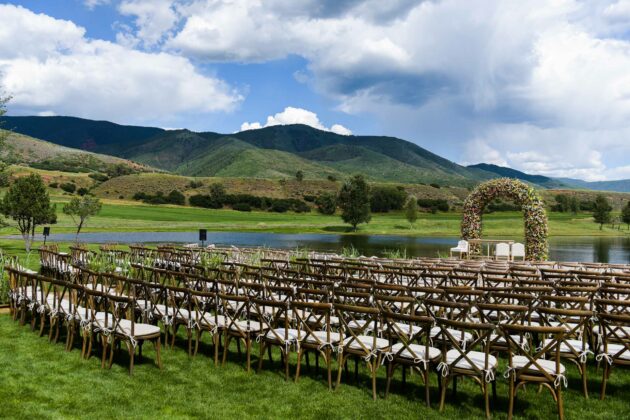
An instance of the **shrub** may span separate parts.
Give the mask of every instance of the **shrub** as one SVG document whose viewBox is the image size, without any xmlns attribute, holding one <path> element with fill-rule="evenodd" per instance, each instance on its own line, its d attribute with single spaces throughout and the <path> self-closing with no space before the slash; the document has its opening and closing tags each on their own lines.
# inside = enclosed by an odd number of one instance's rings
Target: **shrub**
<svg viewBox="0 0 630 420">
<path fill-rule="evenodd" d="M 387 212 L 391 210 L 400 210 L 403 208 L 407 195 L 403 188 L 391 187 L 373 187 L 371 192 L 370 201 L 370 207 L 372 212 Z"/>
<path fill-rule="evenodd" d="M 432 187 L 438 189 L 442 188 L 441 187 L 439 184 L 435 183 L 430 183 L 432 184 L 428 184 Z"/>
<path fill-rule="evenodd" d="M 321 214 L 330 215 L 334 214 L 336 210 L 337 204 L 337 200 L 335 195 L 328 193 L 322 193 L 316 200 L 315 202 L 317 206 L 318 210 Z"/>
<path fill-rule="evenodd" d="M 316 201 L 317 197 L 313 195 L 303 195 L 303 199 L 307 202 L 311 202 L 311 203 Z"/>
<path fill-rule="evenodd" d="M 232 208 L 233 210 L 246 212 L 250 212 L 251 210 L 251 208 L 249 204 L 245 203 L 237 203 L 232 206 Z"/>
<path fill-rule="evenodd" d="M 333 175 L 329 175 L 328 174 L 327 179 L 332 182 L 336 182 L 337 180 L 337 178 Z"/>
<path fill-rule="evenodd" d="M 104 182 L 108 180 L 110 178 L 106 175 L 101 173 L 98 173 L 94 172 L 96 173 L 91 173 L 87 176 L 89 177 L 92 179 L 93 179 L 98 182 Z"/>
<path fill-rule="evenodd" d="M 198 194 L 190 197 L 189 200 L 189 204 L 192 206 L 206 208 L 218 209 L 224 206 L 209 195 Z"/>
<path fill-rule="evenodd" d="M 200 181 L 191 180 L 188 186 L 190 187 L 188 188 L 194 189 L 199 188 L 203 186 L 203 183 Z"/>
<path fill-rule="evenodd" d="M 185 205 L 186 201 L 185 195 L 176 190 L 174 190 L 169 193 L 167 197 L 167 201 L 171 204 L 180 205 Z"/>
<path fill-rule="evenodd" d="M 430 210 L 433 214 L 438 211 L 448 212 L 450 208 L 448 201 L 445 199 L 424 199 L 420 198 L 422 199 L 418 199 L 418 206 L 426 210 Z"/>
<path fill-rule="evenodd" d="M 49 184 L 49 187 L 52 188 L 57 188 L 59 187 L 59 183 L 55 182 L 53 182 Z"/>
<path fill-rule="evenodd" d="M 288 200 L 282 199 L 277 199 L 272 202 L 270 209 L 270 211 L 275 212 L 282 213 L 287 212 L 290 208 L 290 204 Z"/>
<path fill-rule="evenodd" d="M 64 183 L 60 185 L 60 188 L 64 191 L 70 193 L 74 193 L 76 190 L 76 185 L 72 183 Z"/>
<path fill-rule="evenodd" d="M 78 195 L 83 196 L 84 196 L 90 191 L 86 188 L 82 187 L 77 190 Z"/>
</svg>

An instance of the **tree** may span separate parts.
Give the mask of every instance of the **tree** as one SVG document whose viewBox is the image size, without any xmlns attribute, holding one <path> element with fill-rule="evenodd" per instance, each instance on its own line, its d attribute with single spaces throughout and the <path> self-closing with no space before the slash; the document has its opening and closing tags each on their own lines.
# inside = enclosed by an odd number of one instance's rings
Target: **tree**
<svg viewBox="0 0 630 420">
<path fill-rule="evenodd" d="M 338 204 L 342 211 L 341 217 L 344 222 L 352 225 L 354 231 L 357 231 L 357 225 L 361 223 L 367 223 L 371 220 L 370 209 L 370 191 L 367 183 L 362 175 L 355 175 L 343 184 L 338 195 Z"/>
<path fill-rule="evenodd" d="M 576 196 L 572 196 L 569 203 L 570 209 L 573 214 L 577 214 L 579 212 L 580 208 L 580 204 Z"/>
<path fill-rule="evenodd" d="M 612 207 L 607 199 L 604 195 L 600 194 L 596 198 L 594 204 L 593 217 L 595 222 L 600 224 L 600 230 L 602 230 L 604 224 L 611 222 L 611 215 Z"/>
<path fill-rule="evenodd" d="M 567 195 L 561 194 L 557 194 L 555 197 L 556 204 L 553 208 L 554 211 L 561 212 L 568 212 L 570 209 L 570 199 Z"/>
<path fill-rule="evenodd" d="M 327 215 L 332 215 L 336 212 L 337 202 L 336 197 L 330 193 L 323 193 L 315 199 L 315 204 L 316 204 L 320 213 Z"/>
<path fill-rule="evenodd" d="M 302 182 L 304 178 L 304 173 L 300 170 L 298 170 L 295 175 L 297 181 Z"/>
<path fill-rule="evenodd" d="M 80 232 L 84 224 L 90 217 L 98 214 L 102 208 L 102 204 L 98 198 L 88 196 L 84 196 L 81 198 L 74 198 L 68 203 L 63 206 L 63 213 L 70 216 L 77 227 L 76 237 L 77 241 Z"/>
<path fill-rule="evenodd" d="M 622 222 L 627 224 L 628 226 L 629 231 L 630 229 L 630 201 L 628 201 L 626 205 L 622 210 L 621 216 L 621 220 Z"/>
<path fill-rule="evenodd" d="M 14 220 L 17 224 L 20 232 L 25 242 L 26 251 L 30 252 L 31 247 L 34 237 L 36 226 L 46 224 L 55 224 L 57 219 L 55 206 L 50 202 L 50 198 L 45 185 L 41 177 L 35 173 L 28 176 L 19 178 L 11 185 L 3 199 L 0 208 L 2 214 Z"/>
<path fill-rule="evenodd" d="M 405 216 L 412 228 L 418 217 L 418 205 L 417 200 L 415 196 L 410 196 L 407 200 L 404 208 L 405 210 Z"/>
</svg>

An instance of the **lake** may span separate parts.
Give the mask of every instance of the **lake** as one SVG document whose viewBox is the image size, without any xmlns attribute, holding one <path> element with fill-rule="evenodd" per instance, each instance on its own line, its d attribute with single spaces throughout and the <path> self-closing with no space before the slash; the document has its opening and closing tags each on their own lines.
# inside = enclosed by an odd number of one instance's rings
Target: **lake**
<svg viewBox="0 0 630 420">
<path fill-rule="evenodd" d="M 243 246 L 243 247 L 262 246 L 273 248 L 306 248 L 318 251 L 340 252 L 343 248 L 352 246 L 365 256 L 380 255 L 386 251 L 395 249 L 406 250 L 408 256 L 423 256 L 434 257 L 448 254 L 449 248 L 456 246 L 457 237 L 414 237 L 390 235 L 346 235 L 324 234 L 290 234 L 231 232 L 208 232 L 207 244 Z M 612 263 L 630 263 L 630 237 L 552 237 L 550 241 L 550 260 L 562 261 L 599 262 Z M 122 244 L 139 243 L 197 243 L 198 232 L 119 232 L 83 233 L 79 236 L 82 242 L 93 243 L 118 243 Z M 52 234 L 47 241 L 72 242 L 75 238 L 74 234 Z"/>
</svg>

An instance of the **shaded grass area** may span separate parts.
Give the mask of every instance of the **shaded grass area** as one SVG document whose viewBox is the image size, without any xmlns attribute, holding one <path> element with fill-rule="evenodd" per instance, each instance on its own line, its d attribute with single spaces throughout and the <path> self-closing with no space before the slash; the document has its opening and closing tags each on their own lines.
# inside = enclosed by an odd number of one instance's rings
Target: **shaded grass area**
<svg viewBox="0 0 630 420">
<path fill-rule="evenodd" d="M 383 400 L 385 367 L 381 367 L 378 380 L 379 400 L 372 402 L 370 384 L 365 366 L 359 363 L 359 384 L 355 383 L 353 373 L 348 380 L 343 377 L 340 390 L 328 392 L 324 369 L 316 373 L 312 357 L 310 372 L 304 365 L 299 383 L 285 382 L 277 351 L 272 364 L 266 359 L 261 373 L 246 373 L 244 358 L 240 361 L 234 344 L 230 349 L 228 363 L 223 367 L 213 367 L 210 338 L 206 335 L 197 358 L 189 359 L 181 332 L 174 349 L 163 350 L 164 371 L 160 371 L 154 363 L 155 351 L 148 342 L 144 347 L 144 360 L 136 364 L 133 378 L 128 376 L 126 355 L 123 351 L 116 357 L 111 370 L 101 370 L 98 356 L 86 361 L 81 360 L 77 348 L 67 354 L 62 343 L 49 344 L 46 336 L 41 338 L 27 326 L 20 326 L 7 315 L 0 315 L 0 399 L 2 406 L 0 416 L 12 418 L 63 418 L 94 417 L 97 413 L 99 418 L 172 418 L 348 418 L 483 418 L 483 401 L 478 387 L 468 380 L 459 382 L 457 395 L 453 397 L 449 389 L 445 412 L 439 414 L 436 375 L 431 376 L 432 408 L 425 408 L 419 375 L 408 376 L 406 387 L 402 385 L 400 371 L 396 375 L 390 396 Z M 596 376 L 594 366 L 589 370 L 591 399 L 587 400 L 580 394 L 581 383 L 575 367 L 567 364 L 569 387 L 564 393 L 566 418 L 627 418 L 630 393 L 630 372 L 619 369 L 613 370 L 606 400 L 602 402 L 598 398 L 601 368 Z M 555 404 L 546 390 L 538 394 L 536 386 L 528 386 L 524 392 L 520 392 L 515 414 L 517 418 L 556 418 Z M 507 414 L 507 382 L 501 375 L 504 365 L 499 370 L 498 403 L 493 406 L 493 418 L 505 418 Z M 295 372 L 295 353 L 291 358 L 291 373 Z M 258 345 L 254 344 L 254 355 L 258 354 Z"/>
<path fill-rule="evenodd" d="M 354 234 L 348 225 L 343 223 L 339 215 L 328 216 L 319 214 L 315 211 L 303 214 L 290 213 L 250 212 L 240 212 L 226 209 L 216 210 L 177 206 L 168 206 L 142 205 L 130 202 L 109 200 L 105 202 L 101 213 L 87 221 L 83 232 L 118 231 L 191 231 L 203 227 L 212 231 L 229 231 L 295 233 L 331 233 Z M 400 211 L 382 214 L 373 214 L 370 224 L 361 224 L 356 234 L 384 234 L 418 236 L 448 236 L 459 237 L 460 233 L 461 214 L 455 212 L 432 214 L 423 212 L 412 228 Z M 620 231 L 606 226 L 602 231 L 589 214 L 549 213 L 549 232 L 551 236 L 626 236 L 630 234 L 625 225 Z M 485 215 L 483 225 L 485 237 L 505 237 L 518 238 L 523 236 L 524 231 L 522 214 L 518 212 L 501 212 Z M 58 201 L 58 223 L 52 227 L 55 233 L 74 233 L 76 228 L 69 216 L 64 215 L 61 211 L 62 201 Z M 0 228 L 0 234 L 18 234 L 16 227 Z"/>
</svg>

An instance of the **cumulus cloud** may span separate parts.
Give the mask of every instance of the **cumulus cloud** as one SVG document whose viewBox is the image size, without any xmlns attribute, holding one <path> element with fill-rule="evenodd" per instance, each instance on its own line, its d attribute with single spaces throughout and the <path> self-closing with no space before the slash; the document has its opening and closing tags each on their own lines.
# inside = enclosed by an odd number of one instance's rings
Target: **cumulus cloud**
<svg viewBox="0 0 630 420">
<path fill-rule="evenodd" d="M 89 9 L 93 9 L 98 6 L 109 4 L 112 0 L 84 0 L 83 2 L 85 6 Z"/>
<path fill-rule="evenodd" d="M 241 125 L 240 131 L 243 131 L 278 125 L 302 124 L 307 125 L 320 130 L 333 132 L 342 135 L 352 135 L 352 131 L 339 124 L 335 124 L 328 128 L 323 125 L 316 114 L 310 111 L 301 108 L 287 107 L 281 112 L 268 116 L 265 124 L 263 125 L 259 122 L 246 122 Z"/>
<path fill-rule="evenodd" d="M 231 110 L 242 100 L 242 96 L 222 80 L 202 75 L 187 58 L 167 53 L 152 53 L 133 50 L 114 43 L 86 38 L 84 29 L 71 22 L 35 13 L 18 6 L 0 5 L 0 83 L 13 96 L 12 111 L 35 114 L 44 112 L 127 122 L 138 122 L 172 118 L 181 113 L 208 113 Z"/>
<path fill-rule="evenodd" d="M 135 45 L 141 43 L 146 47 L 151 47 L 155 45 L 163 38 L 169 35 L 170 31 L 179 19 L 175 6 L 171 0 L 123 0 L 118 6 L 118 10 L 122 15 L 134 17 L 135 31 L 125 25 L 121 27 L 122 31 L 117 34 L 117 38 L 120 43 L 131 45 Z"/>
</svg>

